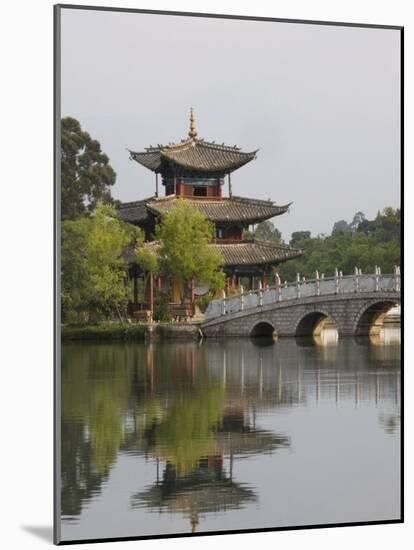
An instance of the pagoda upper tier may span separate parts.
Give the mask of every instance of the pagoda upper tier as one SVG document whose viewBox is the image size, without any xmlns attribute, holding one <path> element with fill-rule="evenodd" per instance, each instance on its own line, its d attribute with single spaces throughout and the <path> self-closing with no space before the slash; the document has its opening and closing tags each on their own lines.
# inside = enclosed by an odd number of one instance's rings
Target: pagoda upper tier
<svg viewBox="0 0 414 550">
<path fill-rule="evenodd" d="M 188 137 L 180 142 L 148 147 L 142 152 L 129 151 L 130 158 L 156 174 L 162 175 L 162 183 L 165 187 L 166 195 L 175 194 L 179 196 L 185 195 L 196 196 L 221 196 L 221 187 L 224 183 L 224 179 L 226 175 L 230 178 L 230 174 L 235 170 L 248 163 L 256 157 L 257 150 L 250 152 L 244 152 L 237 145 L 231 146 L 210 142 L 197 138 L 193 111 L 191 109 Z"/>
<path fill-rule="evenodd" d="M 172 164 L 184 171 L 228 174 L 246 164 L 255 158 L 257 151 L 249 152 L 244 152 L 239 148 L 235 146 L 231 147 L 224 144 L 220 145 L 213 142 L 208 142 L 203 139 L 197 139 L 189 138 L 177 144 L 165 145 L 160 145 L 156 147 L 147 147 L 144 152 L 136 152 L 130 151 L 130 157 L 138 163 L 156 173 L 162 173 L 170 170 Z"/>
</svg>

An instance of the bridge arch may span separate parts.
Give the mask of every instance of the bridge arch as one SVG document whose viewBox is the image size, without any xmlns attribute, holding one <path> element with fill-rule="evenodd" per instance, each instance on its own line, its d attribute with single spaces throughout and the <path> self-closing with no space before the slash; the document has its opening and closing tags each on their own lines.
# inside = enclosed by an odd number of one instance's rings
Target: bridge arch
<svg viewBox="0 0 414 550">
<path fill-rule="evenodd" d="M 392 300 L 383 298 L 370 301 L 363 305 L 357 314 L 354 322 L 353 333 L 357 336 L 365 336 L 378 334 L 382 326 L 383 322 L 385 316 L 391 308 L 400 305 L 400 300 Z"/>
<path fill-rule="evenodd" d="M 323 328 L 327 326 L 338 329 L 338 324 L 331 314 L 331 313 L 323 309 L 318 308 L 318 310 L 309 311 L 299 317 L 295 324 L 294 335 L 298 337 L 305 336 L 319 336 Z"/>
<path fill-rule="evenodd" d="M 273 338 L 277 335 L 274 325 L 270 322 L 266 320 L 261 320 L 256 322 L 251 326 L 249 334 L 250 337 L 260 337 Z"/>
</svg>

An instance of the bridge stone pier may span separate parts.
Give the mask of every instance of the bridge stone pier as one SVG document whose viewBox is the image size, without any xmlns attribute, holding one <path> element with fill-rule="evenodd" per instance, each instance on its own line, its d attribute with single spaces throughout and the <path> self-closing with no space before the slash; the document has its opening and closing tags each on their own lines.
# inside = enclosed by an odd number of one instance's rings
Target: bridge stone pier
<svg viewBox="0 0 414 550">
<path fill-rule="evenodd" d="M 279 336 L 299 336 L 312 335 L 314 330 L 324 318 L 328 318 L 336 326 L 339 336 L 367 335 L 379 323 L 390 308 L 400 303 L 400 277 L 398 267 L 394 275 L 381 275 L 379 269 L 374 275 L 360 275 L 342 277 L 338 273 L 334 278 L 306 281 L 298 279 L 295 284 L 261 289 L 254 293 L 239 295 L 235 297 L 212 301 L 206 313 L 206 319 L 200 327 L 206 337 L 269 335 L 275 333 Z"/>
</svg>

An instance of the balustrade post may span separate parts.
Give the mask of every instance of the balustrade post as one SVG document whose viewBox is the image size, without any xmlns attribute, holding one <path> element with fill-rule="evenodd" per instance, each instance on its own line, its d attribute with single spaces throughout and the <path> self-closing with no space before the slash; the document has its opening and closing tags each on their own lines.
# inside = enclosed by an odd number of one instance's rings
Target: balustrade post
<svg viewBox="0 0 414 550">
<path fill-rule="evenodd" d="M 275 284 L 277 296 L 277 301 L 282 301 L 281 283 L 279 274 L 277 273 L 276 272 L 275 279 Z"/>
<path fill-rule="evenodd" d="M 338 294 L 339 292 L 339 277 L 338 270 L 339 269 L 335 268 L 335 294 Z"/>
<path fill-rule="evenodd" d="M 222 315 L 225 315 L 226 313 L 226 293 L 223 289 L 222 291 L 222 295 L 221 304 Z"/>
<path fill-rule="evenodd" d="M 359 272 L 358 267 L 355 266 L 355 273 L 354 277 L 355 283 L 355 292 L 358 293 L 359 291 Z"/>
<path fill-rule="evenodd" d="M 395 266 L 394 269 L 394 289 L 396 292 L 400 292 L 400 268 L 399 266 Z"/>
<path fill-rule="evenodd" d="M 379 277 L 378 268 L 376 265 L 374 270 L 375 276 L 375 292 L 378 292 L 379 290 Z"/>
<path fill-rule="evenodd" d="M 244 290 L 243 285 L 240 285 L 240 311 L 243 311 L 244 309 Z"/>
<path fill-rule="evenodd" d="M 300 279 L 300 275 L 301 274 L 297 273 L 296 284 L 296 292 L 297 298 L 300 298 L 301 296 L 301 286 L 300 288 L 301 283 Z"/>
<path fill-rule="evenodd" d="M 259 286 L 258 291 L 258 297 L 259 301 L 258 305 L 261 306 L 263 305 L 263 296 L 262 283 L 260 279 L 258 285 Z"/>
<path fill-rule="evenodd" d="M 316 270 L 315 275 L 316 292 L 316 296 L 319 296 L 320 294 L 320 279 L 318 270 Z"/>
</svg>

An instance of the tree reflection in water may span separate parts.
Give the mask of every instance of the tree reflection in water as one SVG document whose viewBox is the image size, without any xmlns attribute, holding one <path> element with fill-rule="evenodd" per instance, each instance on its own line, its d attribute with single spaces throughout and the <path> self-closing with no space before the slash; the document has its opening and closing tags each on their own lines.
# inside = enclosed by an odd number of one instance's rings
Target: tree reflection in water
<svg viewBox="0 0 414 550">
<path fill-rule="evenodd" d="M 157 464 L 157 474 L 153 484 L 134 493 L 133 478 L 129 498 L 132 509 L 145 508 L 159 512 L 178 513 L 189 519 L 193 531 L 203 515 L 242 508 L 261 498 L 252 487 L 235 478 L 233 469 L 235 462 L 247 457 L 273 453 L 290 447 L 290 435 L 275 433 L 256 425 L 261 412 L 334 400 L 338 406 L 349 401 L 379 403 L 384 399 L 393 403 L 396 412 L 381 413 L 378 420 L 388 434 L 399 428 L 399 348 L 395 346 L 374 346 L 366 338 L 324 346 L 308 340 L 280 340 L 269 345 L 244 340 L 208 341 L 200 345 L 196 343 L 68 344 L 63 346 L 62 380 L 62 514 L 65 521 L 76 521 L 86 503 L 99 494 L 111 475 L 111 469 L 121 454 L 149 458 Z"/>
</svg>

